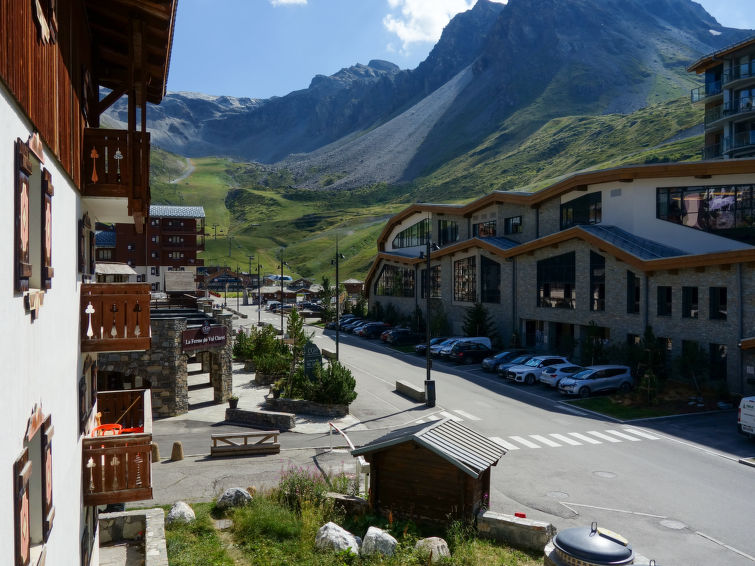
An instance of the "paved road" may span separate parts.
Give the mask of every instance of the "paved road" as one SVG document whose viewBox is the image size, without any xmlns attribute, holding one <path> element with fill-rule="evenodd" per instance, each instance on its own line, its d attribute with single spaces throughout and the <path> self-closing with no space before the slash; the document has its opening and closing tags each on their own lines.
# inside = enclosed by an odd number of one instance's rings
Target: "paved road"
<svg viewBox="0 0 755 566">
<path fill-rule="evenodd" d="M 352 370 L 357 380 L 358 398 L 350 409 L 356 420 L 343 426 L 357 446 L 399 426 L 453 417 L 509 449 L 492 473 L 491 508 L 505 513 L 524 512 L 528 517 L 554 523 L 559 529 L 587 525 L 592 521 L 625 535 L 639 553 L 653 558 L 660 564 L 702 564 L 751 565 L 755 562 L 755 539 L 752 535 L 753 511 L 751 495 L 755 486 L 755 469 L 741 464 L 738 459 L 755 455 L 755 445 L 734 433 L 735 412 L 636 422 L 628 425 L 565 406 L 558 394 L 541 387 L 513 386 L 476 369 L 435 362 L 433 374 L 437 391 L 437 407 L 430 409 L 394 393 L 394 382 L 398 377 L 421 384 L 425 376 L 424 359 L 387 349 L 378 342 L 341 334 L 341 360 Z M 307 459 L 327 442 L 327 435 L 321 431 L 310 434 L 290 433 L 281 438 L 282 446 Z M 315 342 L 322 348 L 334 349 L 332 333 L 316 331 Z M 263 312 L 262 319 L 277 324 L 280 318 Z M 249 307 L 250 320 L 257 322 L 257 307 Z M 348 466 L 348 456 L 339 462 Z"/>
</svg>

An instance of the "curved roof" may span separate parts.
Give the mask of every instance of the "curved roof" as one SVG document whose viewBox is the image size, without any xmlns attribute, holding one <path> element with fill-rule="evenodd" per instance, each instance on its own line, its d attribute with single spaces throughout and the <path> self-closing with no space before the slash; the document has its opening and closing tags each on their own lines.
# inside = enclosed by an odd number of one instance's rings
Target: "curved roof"
<svg viewBox="0 0 755 566">
<path fill-rule="evenodd" d="M 688 72 L 693 72 L 701 73 L 711 67 L 721 64 L 721 58 L 734 52 L 738 51 L 751 45 L 755 44 L 755 36 L 751 36 L 751 37 L 704 56 L 699 59 L 687 68 Z"/>
</svg>

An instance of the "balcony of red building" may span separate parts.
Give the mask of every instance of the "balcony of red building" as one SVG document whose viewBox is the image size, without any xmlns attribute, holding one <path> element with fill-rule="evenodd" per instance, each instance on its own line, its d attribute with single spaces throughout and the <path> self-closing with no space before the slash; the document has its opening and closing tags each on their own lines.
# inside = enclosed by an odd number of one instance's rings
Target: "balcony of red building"
<svg viewBox="0 0 755 566">
<path fill-rule="evenodd" d="M 149 179 L 150 157 L 150 134 L 146 132 L 88 128 L 84 132 L 84 141 L 82 171 L 82 193 L 94 215 L 102 221 L 115 222 L 127 222 L 131 216 L 138 232 L 143 230 L 143 219 L 149 215 L 150 194 Z"/>
<path fill-rule="evenodd" d="M 150 310 L 150 285 L 145 283 L 98 283 L 94 284 L 82 284 L 80 302 L 80 316 L 81 348 L 82 352 L 111 352 L 142 351 L 151 349 Z"/>
<path fill-rule="evenodd" d="M 89 436 L 85 437 L 82 444 L 83 498 L 85 505 L 102 505 L 152 499 L 151 466 L 152 417 L 150 390 L 108 391 L 98 392 L 96 408 L 98 423 Z"/>
</svg>

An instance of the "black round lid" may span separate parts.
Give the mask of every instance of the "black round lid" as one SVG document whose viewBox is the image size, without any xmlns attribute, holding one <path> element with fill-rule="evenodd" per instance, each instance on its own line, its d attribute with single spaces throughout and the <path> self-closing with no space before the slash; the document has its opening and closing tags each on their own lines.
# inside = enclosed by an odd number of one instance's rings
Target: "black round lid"
<svg viewBox="0 0 755 566">
<path fill-rule="evenodd" d="M 634 554 L 626 539 L 615 533 L 606 529 L 599 529 L 594 522 L 591 527 L 579 527 L 568 529 L 558 533 L 554 539 L 554 545 L 567 554 L 575 558 L 601 565 L 630 564 Z"/>
</svg>

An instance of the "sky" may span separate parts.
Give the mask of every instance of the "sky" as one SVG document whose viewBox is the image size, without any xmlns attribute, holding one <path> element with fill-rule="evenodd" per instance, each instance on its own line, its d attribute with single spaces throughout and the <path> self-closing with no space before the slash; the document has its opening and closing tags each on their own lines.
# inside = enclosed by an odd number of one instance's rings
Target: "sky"
<svg viewBox="0 0 755 566">
<path fill-rule="evenodd" d="M 237 97 L 266 98 L 285 95 L 292 91 L 307 88 L 315 74 L 331 75 L 343 68 L 377 59 L 391 61 L 403 69 L 413 69 L 426 58 L 448 21 L 456 14 L 471 8 L 476 0 L 179 0 L 168 82 L 168 91 L 188 91 Z M 755 0 L 697 0 L 701 5 L 724 26 L 755 30 Z"/>
</svg>

